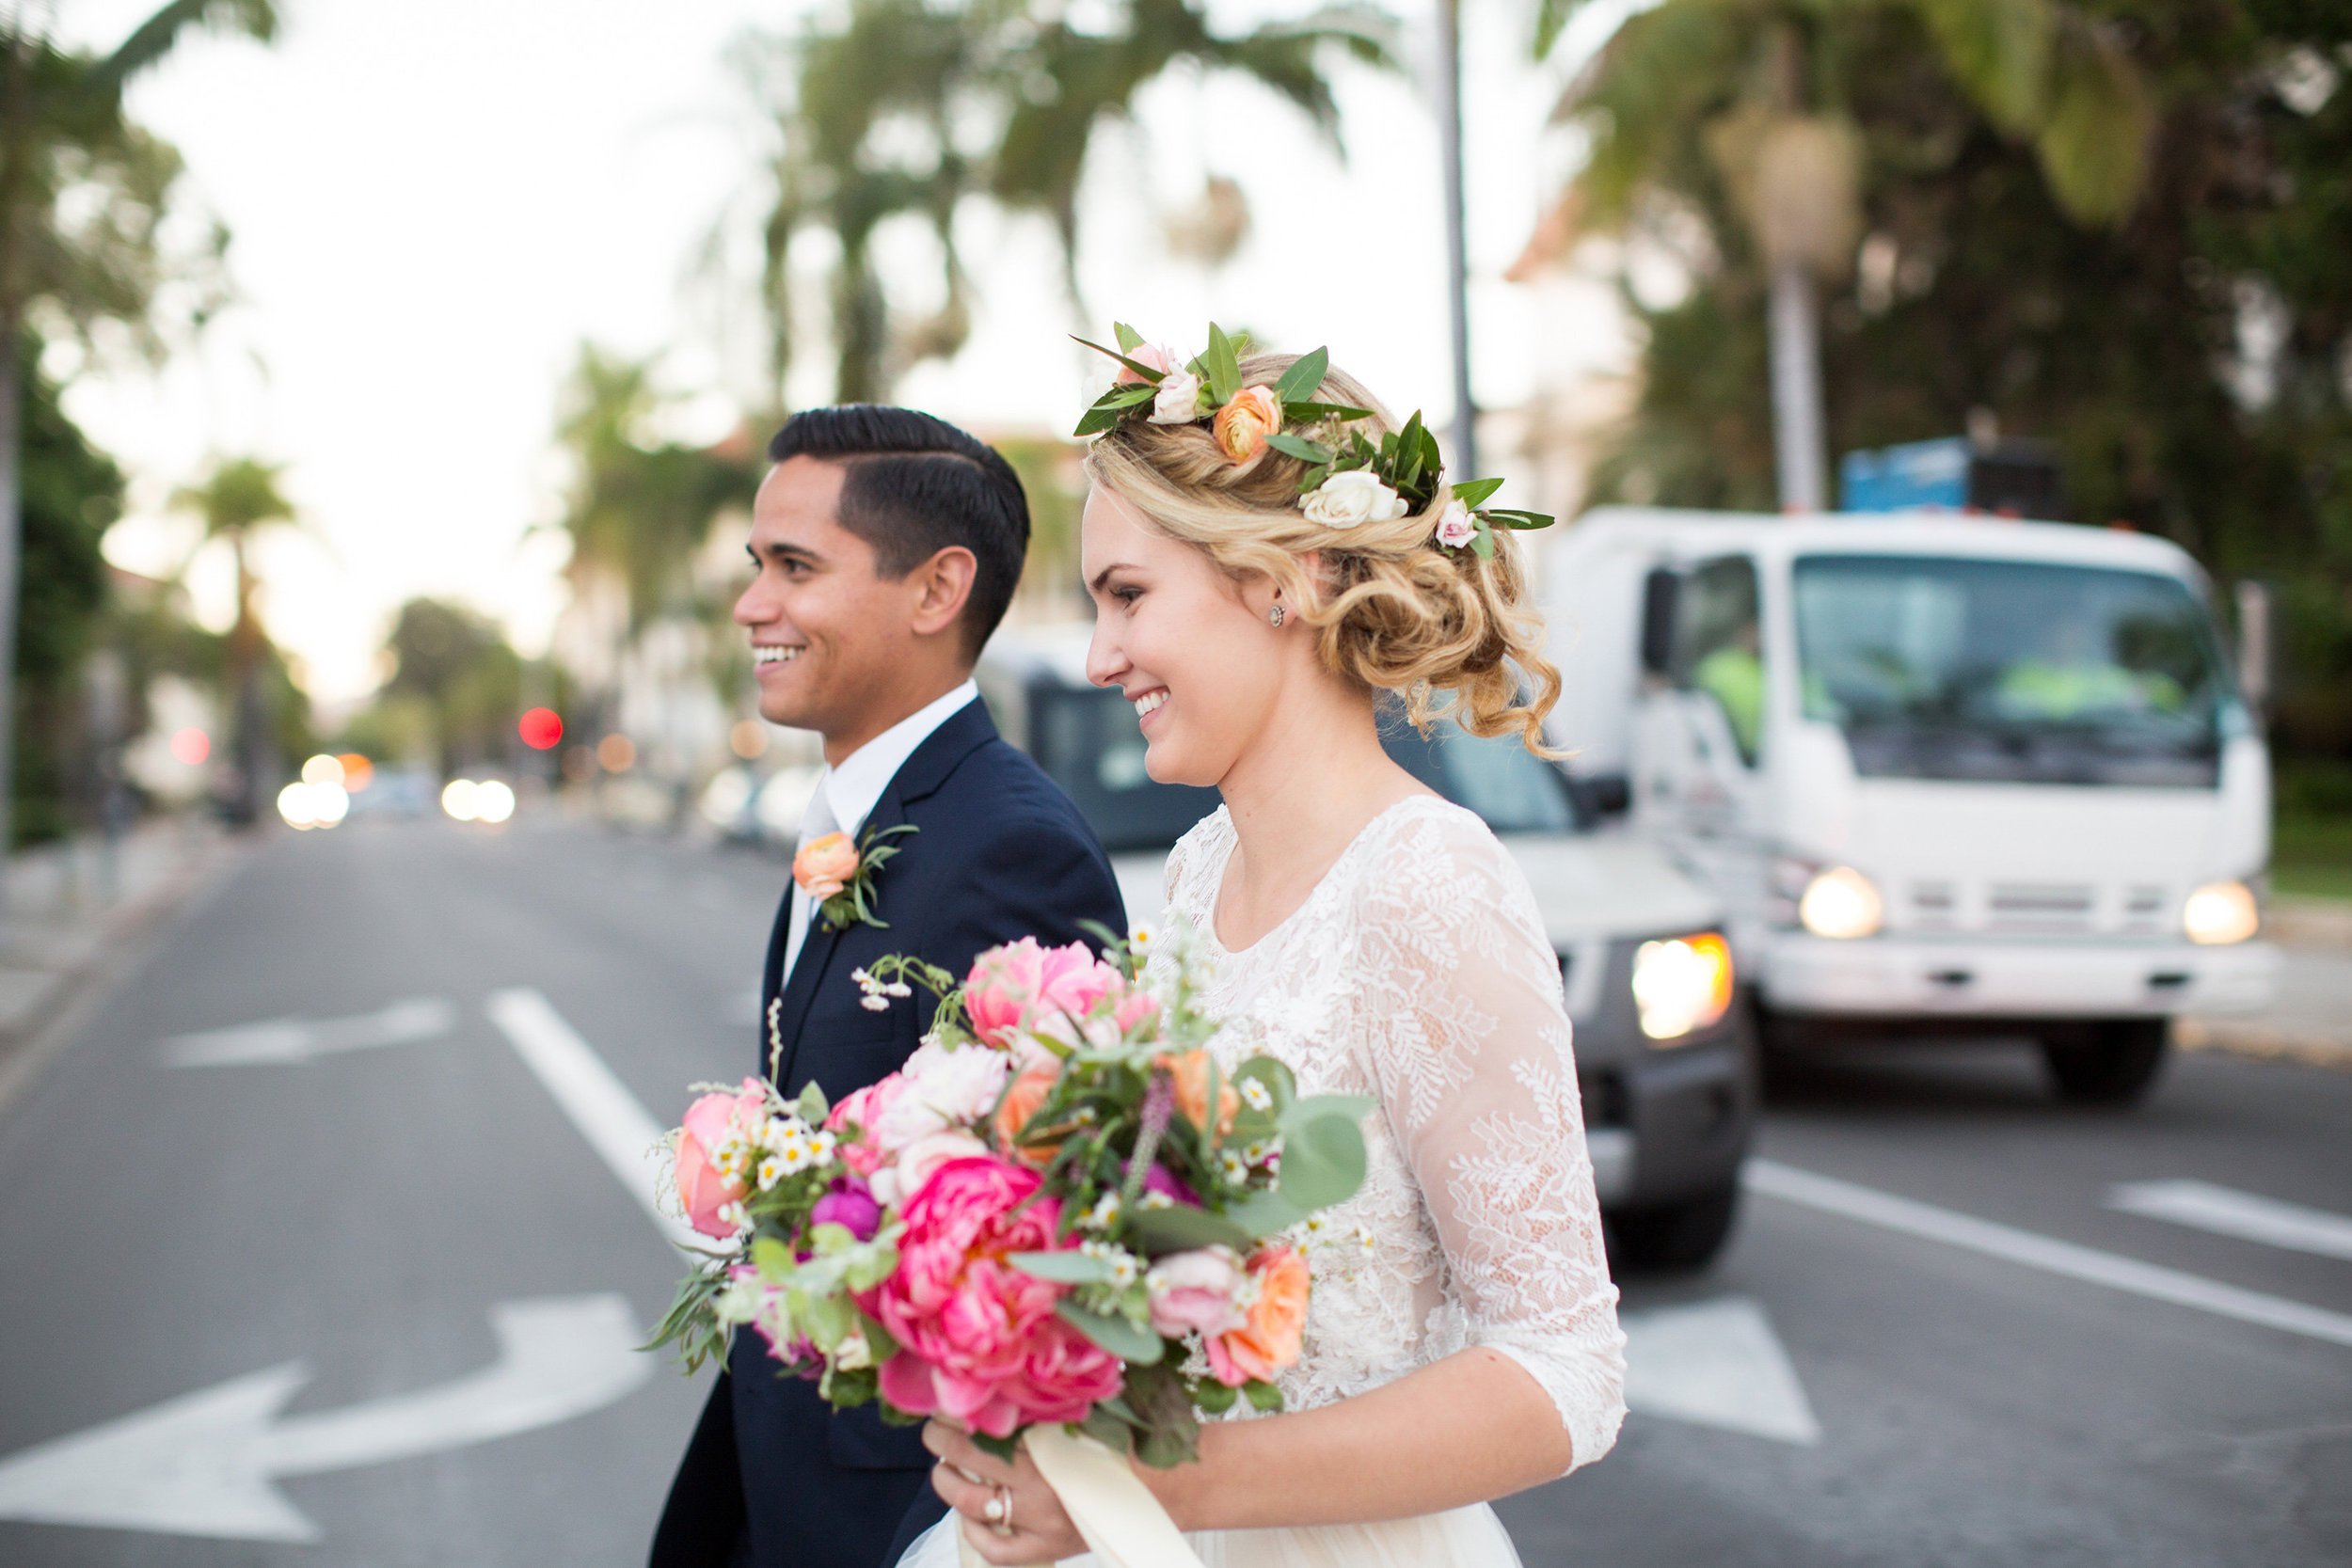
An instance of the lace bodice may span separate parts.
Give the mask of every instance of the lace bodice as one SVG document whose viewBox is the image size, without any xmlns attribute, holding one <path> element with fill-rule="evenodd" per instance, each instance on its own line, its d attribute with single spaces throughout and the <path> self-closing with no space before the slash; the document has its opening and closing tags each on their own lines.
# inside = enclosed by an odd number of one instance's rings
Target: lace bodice
<svg viewBox="0 0 2352 1568">
<path fill-rule="evenodd" d="M 1280 1380 L 1287 1405 L 1303 1409 L 1362 1392 L 1469 1346 L 1492 1347 L 1524 1366 L 1552 1399 L 1581 1467 L 1611 1448 L 1623 1417 L 1623 1343 L 1604 1249 L 1557 962 L 1526 880 L 1502 846 L 1474 814 L 1430 796 L 1412 796 L 1367 824 L 1297 910 L 1250 948 L 1229 954 L 1215 938 L 1214 910 L 1235 835 L 1222 808 L 1184 835 L 1168 863 L 1169 910 L 1193 927 L 1212 967 L 1204 1000 L 1226 1025 L 1214 1047 L 1229 1067 L 1252 1053 L 1272 1053 L 1291 1067 L 1302 1093 L 1370 1094 L 1381 1108 L 1364 1120 L 1369 1167 L 1357 1196 L 1323 1216 L 1308 1244 L 1314 1275 L 1302 1359 Z"/>
</svg>

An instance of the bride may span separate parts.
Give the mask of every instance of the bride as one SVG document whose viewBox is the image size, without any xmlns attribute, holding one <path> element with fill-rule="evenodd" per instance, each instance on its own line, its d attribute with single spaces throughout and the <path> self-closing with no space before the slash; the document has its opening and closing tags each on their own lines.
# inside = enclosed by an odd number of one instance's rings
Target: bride
<svg viewBox="0 0 2352 1568">
<path fill-rule="evenodd" d="M 1153 780 L 1218 787 L 1224 805 L 1183 838 L 1168 864 L 1170 914 L 1190 923 L 1213 967 L 1208 1007 L 1228 1022 L 1219 1053 L 1271 1052 L 1293 1068 L 1301 1092 L 1368 1094 L 1366 1180 L 1308 1244 L 1314 1275 L 1301 1359 L 1281 1380 L 1283 1413 L 1205 1424 L 1197 1464 L 1137 1471 L 1209 1568 L 1517 1568 L 1517 1554 L 1487 1501 L 1592 1464 L 1611 1448 L 1623 1417 L 1623 1358 L 1555 958 L 1524 877 L 1480 818 L 1427 791 L 1382 751 L 1375 708 L 1393 692 L 1424 720 L 1439 705 L 1478 734 L 1518 733 L 1533 749 L 1559 677 L 1542 658 L 1509 534 L 1495 530 L 1489 557 L 1433 475 L 1418 508 L 1359 480 L 1300 500 L 1308 462 L 1264 442 L 1283 417 L 1272 396 L 1236 416 L 1247 390 L 1211 420 L 1167 388 L 1089 447 L 1081 567 L 1097 612 L 1088 673 L 1136 703 Z M 906 1554 L 905 1568 L 946 1568 L 958 1528 L 990 1563 L 1026 1565 L 1085 1556 L 1086 1544 L 1026 1455 L 1007 1465 L 938 1420 L 924 1431 L 949 1514 Z M 1375 439 L 1393 424 L 1359 383 L 1333 369 L 1305 397 L 1374 411 L 1352 427 Z M 1296 361 L 1264 354 L 1239 360 L 1244 387 L 1263 392 Z M 1175 357 L 1140 346 L 1130 353 L 1171 372 Z"/>
</svg>

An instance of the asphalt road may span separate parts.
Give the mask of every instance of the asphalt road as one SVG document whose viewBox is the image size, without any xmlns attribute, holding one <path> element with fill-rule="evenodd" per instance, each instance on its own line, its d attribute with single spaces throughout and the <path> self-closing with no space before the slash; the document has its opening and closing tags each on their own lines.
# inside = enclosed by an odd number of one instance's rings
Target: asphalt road
<svg viewBox="0 0 2352 1568">
<path fill-rule="evenodd" d="M 626 1342 L 664 1306 L 677 1269 L 659 1229 L 614 1172 L 684 1104 L 686 1084 L 749 1069 L 754 980 L 783 865 L 751 853 L 630 837 L 544 818 L 501 832 L 378 822 L 270 841 L 120 963 L 123 972 L 0 1116 L 0 1565 L 636 1564 L 701 1389 Z M 2121 1117 L 2058 1109 L 2022 1056 L 1918 1052 L 1824 1059 L 1777 1085 L 1740 1236 L 1717 1266 L 1695 1278 L 1625 1281 L 1637 1410 L 1606 1463 L 1502 1506 L 1529 1564 L 2341 1564 L 2352 1560 L 2352 1072 L 2203 1053 L 2182 1058 L 2151 1106 Z"/>
</svg>

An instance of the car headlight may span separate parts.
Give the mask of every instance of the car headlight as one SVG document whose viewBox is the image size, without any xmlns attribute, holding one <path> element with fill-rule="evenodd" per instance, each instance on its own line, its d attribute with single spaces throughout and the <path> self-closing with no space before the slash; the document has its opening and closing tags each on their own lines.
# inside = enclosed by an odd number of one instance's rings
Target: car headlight
<svg viewBox="0 0 2352 1568">
<path fill-rule="evenodd" d="M 1883 901 L 1874 883 L 1861 872 L 1846 866 L 1832 866 L 1816 872 L 1806 883 L 1798 902 L 1797 916 L 1804 929 L 1816 936 L 1842 940 L 1865 938 L 1879 932 L 1883 923 Z"/>
<path fill-rule="evenodd" d="M 1734 991 L 1733 961 L 1726 941 L 1721 933 L 1708 932 L 1685 937 L 1645 942 L 1636 950 L 1630 981 L 1643 1035 L 1657 1042 L 1678 1041 L 1721 1021 L 1731 1005 Z"/>
<path fill-rule="evenodd" d="M 2244 882 L 2235 880 L 2204 884 L 2194 890 L 2184 902 L 2182 917 L 2184 930 L 2192 942 L 2206 945 L 2230 944 L 2249 940 L 2258 932 L 2260 922 L 2258 904 L 2252 890 Z"/>
</svg>

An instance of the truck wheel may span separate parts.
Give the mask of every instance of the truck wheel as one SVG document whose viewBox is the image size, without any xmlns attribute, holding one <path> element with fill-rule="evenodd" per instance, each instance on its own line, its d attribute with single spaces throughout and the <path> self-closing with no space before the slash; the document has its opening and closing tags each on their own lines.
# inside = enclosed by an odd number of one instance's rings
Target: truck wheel
<svg viewBox="0 0 2352 1568">
<path fill-rule="evenodd" d="M 2060 1099 L 2074 1105 L 2121 1107 L 2137 1104 L 2148 1095 L 2161 1072 L 2170 1045 L 2170 1020 L 2157 1018 L 2101 1021 L 2090 1026 L 2088 1041 L 2043 1041 L 2042 1047 L 2047 1069 Z"/>
<path fill-rule="evenodd" d="M 1680 1202 L 1621 1211 L 1609 1215 L 1609 1231 L 1614 1239 L 1614 1259 L 1633 1268 L 1692 1272 L 1710 1262 L 1727 1241 L 1736 1217 L 1740 1191 L 1735 1178 L 1722 1187 Z"/>
</svg>

